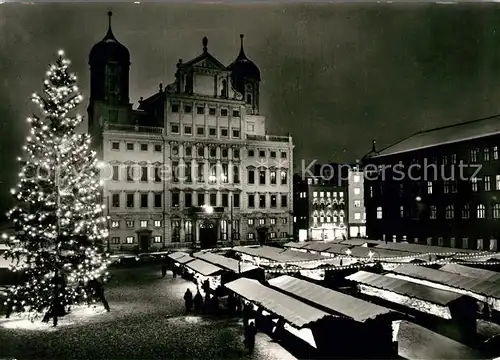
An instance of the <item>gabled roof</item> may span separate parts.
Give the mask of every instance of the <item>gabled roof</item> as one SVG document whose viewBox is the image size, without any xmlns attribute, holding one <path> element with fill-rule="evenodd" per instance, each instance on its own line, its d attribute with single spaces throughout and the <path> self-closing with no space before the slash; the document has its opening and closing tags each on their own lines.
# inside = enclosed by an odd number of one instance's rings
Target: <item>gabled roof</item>
<svg viewBox="0 0 500 360">
<path fill-rule="evenodd" d="M 389 291 L 394 293 L 429 302 L 439 305 L 446 306 L 452 302 L 465 296 L 458 293 L 439 289 L 424 285 L 392 277 L 372 273 L 364 271 L 360 271 L 356 273 L 346 277 L 346 279 L 365 285 L 367 285 L 375 288 Z"/>
<path fill-rule="evenodd" d="M 331 317 L 331 315 L 321 310 L 306 304 L 302 302 L 271 288 L 267 287 L 255 280 L 246 278 L 240 278 L 227 284 L 226 283 L 225 287 L 241 296 L 249 301 L 262 306 L 266 310 L 282 318 L 286 321 L 299 328 L 302 328 L 321 319 Z"/>
<path fill-rule="evenodd" d="M 223 269 L 214 265 L 199 259 L 196 259 L 186 264 L 187 267 L 200 274 L 206 276 L 211 276 L 223 271 Z"/>
<path fill-rule="evenodd" d="M 429 281 L 433 283 L 445 285 L 452 288 L 466 290 L 478 294 L 500 299 L 500 287 L 496 283 L 483 280 L 483 279 L 464 276 L 444 271 L 427 268 L 423 266 L 401 265 L 390 271 L 390 273 L 406 276 L 410 278 Z"/>
<path fill-rule="evenodd" d="M 493 271 L 484 269 L 476 268 L 471 267 L 453 263 L 449 263 L 441 267 L 439 270 L 449 272 L 460 275 L 469 277 L 478 278 L 488 281 L 493 282 L 500 282 L 500 272 Z"/>
<path fill-rule="evenodd" d="M 200 259 L 222 268 L 233 272 L 238 274 L 257 269 L 257 267 L 251 264 L 245 262 L 230 258 L 217 254 L 209 252 L 198 252 L 193 254 L 193 257 Z"/>
<path fill-rule="evenodd" d="M 359 322 L 363 322 L 370 319 L 373 319 L 381 315 L 394 312 L 389 309 L 349 295 L 320 286 L 310 282 L 292 277 L 287 275 L 284 275 L 279 277 L 269 280 L 269 284 L 288 294 L 290 294 L 330 310 L 335 313 L 352 319 Z"/>
<path fill-rule="evenodd" d="M 391 145 L 370 156 L 372 158 L 376 158 L 419 150 L 449 144 L 500 134 L 500 114 L 475 120 L 418 132 Z"/>
<path fill-rule="evenodd" d="M 229 71 L 229 69 L 225 66 L 212 55 L 208 51 L 203 53 L 188 62 L 180 64 L 180 68 L 195 67 L 199 67 L 218 70 L 225 71 Z"/>
</svg>

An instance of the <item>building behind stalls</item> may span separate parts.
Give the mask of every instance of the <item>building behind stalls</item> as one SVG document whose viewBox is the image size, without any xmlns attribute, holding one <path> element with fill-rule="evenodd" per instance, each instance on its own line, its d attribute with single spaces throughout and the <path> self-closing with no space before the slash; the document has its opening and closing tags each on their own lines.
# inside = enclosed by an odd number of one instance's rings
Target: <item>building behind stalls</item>
<svg viewBox="0 0 500 360">
<path fill-rule="evenodd" d="M 295 174 L 294 179 L 294 238 L 301 240 L 330 240 L 347 238 L 349 201 L 348 184 L 349 166 L 338 164 L 315 164 L 302 174 Z"/>
<path fill-rule="evenodd" d="M 349 168 L 348 181 L 348 215 L 349 237 L 366 237 L 366 211 L 364 201 L 364 173 L 362 168 L 357 164 Z"/>
<path fill-rule="evenodd" d="M 367 213 L 367 235 L 373 239 L 384 239 L 388 241 L 402 241 L 458 248 L 497 251 L 500 234 L 500 169 L 499 149 L 500 141 L 500 115 L 419 132 L 379 151 L 374 146 L 372 150 L 364 159 L 364 165 L 370 168 L 365 177 L 365 201 Z"/>
<path fill-rule="evenodd" d="M 92 48 L 89 58 L 91 80 L 90 99 L 88 107 L 89 131 L 93 136 L 98 154 L 103 161 L 104 199 L 108 204 L 110 219 L 110 249 L 128 248 L 146 251 L 153 247 L 182 247 L 216 238 L 220 244 L 233 240 L 237 243 L 269 239 L 286 240 L 292 232 L 292 179 L 293 147 L 291 135 L 275 137 L 266 133 L 266 119 L 260 112 L 260 69 L 244 55 L 242 34 L 240 52 L 229 66 L 225 66 L 209 53 L 207 37 L 200 41 L 200 55 L 187 62 L 179 60 L 175 74 L 175 82 L 165 87 L 160 83 L 158 92 L 140 101 L 136 109 L 129 101 L 129 80 L 130 54 L 127 48 L 118 42 L 112 32 L 111 21 L 106 37 Z"/>
</svg>

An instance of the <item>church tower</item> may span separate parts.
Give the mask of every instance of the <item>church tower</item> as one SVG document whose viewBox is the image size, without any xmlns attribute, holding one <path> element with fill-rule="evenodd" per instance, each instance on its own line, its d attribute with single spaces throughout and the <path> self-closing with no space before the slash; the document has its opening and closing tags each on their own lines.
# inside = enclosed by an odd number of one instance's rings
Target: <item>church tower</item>
<svg viewBox="0 0 500 360">
<path fill-rule="evenodd" d="M 106 123 L 123 124 L 129 123 L 131 108 L 129 101 L 129 84 L 130 54 L 127 48 L 117 41 L 112 31 L 111 24 L 112 12 L 108 12 L 109 22 L 107 33 L 103 39 L 92 47 L 89 57 L 90 75 L 90 96 L 88 109 L 89 127 L 89 132 L 94 133 Z"/>
<path fill-rule="evenodd" d="M 233 86 L 238 92 L 242 94 L 246 105 L 247 114 L 254 115 L 259 115 L 259 89 L 261 78 L 259 69 L 255 63 L 248 59 L 244 51 L 243 42 L 244 35 L 242 33 L 240 36 L 241 45 L 239 55 L 232 64 L 228 67 L 231 71 L 231 81 Z"/>
</svg>

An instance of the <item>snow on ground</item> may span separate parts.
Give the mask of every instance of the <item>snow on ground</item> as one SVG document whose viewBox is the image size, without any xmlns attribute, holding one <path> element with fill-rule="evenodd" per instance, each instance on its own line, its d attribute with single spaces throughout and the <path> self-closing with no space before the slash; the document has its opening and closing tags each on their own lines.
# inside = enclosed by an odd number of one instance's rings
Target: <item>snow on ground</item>
<svg viewBox="0 0 500 360">
<path fill-rule="evenodd" d="M 67 315 L 58 319 L 58 323 L 57 327 L 52 326 L 52 319 L 47 323 L 42 322 L 41 319 L 34 319 L 32 322 L 26 315 L 18 314 L 14 314 L 9 318 L 0 318 L 0 327 L 7 329 L 19 329 L 37 331 L 57 331 L 59 328 L 77 324 L 81 324 L 87 322 L 93 317 L 100 316 L 106 313 L 105 309 L 101 306 L 83 306 L 78 306 L 72 307 L 71 312 Z"/>
</svg>

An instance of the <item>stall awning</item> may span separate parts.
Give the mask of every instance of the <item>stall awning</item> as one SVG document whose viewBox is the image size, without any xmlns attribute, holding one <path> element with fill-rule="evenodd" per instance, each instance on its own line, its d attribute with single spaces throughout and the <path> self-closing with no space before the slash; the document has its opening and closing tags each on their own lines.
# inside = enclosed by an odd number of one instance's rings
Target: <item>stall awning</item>
<svg viewBox="0 0 500 360">
<path fill-rule="evenodd" d="M 484 279 L 468 277 L 444 271 L 427 268 L 422 266 L 405 265 L 401 265 L 390 271 L 391 273 L 417 279 L 445 285 L 457 289 L 466 290 L 478 294 L 493 297 L 500 300 L 500 288 L 497 283 L 483 280 Z"/>
<path fill-rule="evenodd" d="M 175 252 L 170 254 L 169 253 L 168 257 L 174 260 L 176 260 L 185 256 L 188 256 L 188 254 L 183 252 Z"/>
<path fill-rule="evenodd" d="M 447 254 L 470 253 L 479 253 L 479 251 L 475 250 L 451 248 L 447 247 L 434 246 L 419 244 L 396 242 L 383 242 L 376 246 L 374 250 L 382 249 L 395 250 L 414 253 L 427 254 Z"/>
<path fill-rule="evenodd" d="M 282 318 L 291 324 L 299 328 L 302 328 L 321 319 L 332 316 L 330 314 L 306 304 L 289 296 L 263 285 L 255 280 L 245 278 L 241 278 L 224 285 L 230 290 L 248 300 L 256 304 L 261 306 L 266 310 Z"/>
<path fill-rule="evenodd" d="M 177 262 L 181 264 L 186 264 L 196 259 L 190 256 L 191 255 L 187 255 L 185 256 L 184 256 L 175 260 Z"/>
<path fill-rule="evenodd" d="M 251 264 L 245 262 L 230 258 L 217 254 L 209 252 L 200 252 L 192 254 L 194 257 L 205 261 L 222 268 L 229 271 L 236 273 L 242 273 L 256 269 L 258 268 Z"/>
<path fill-rule="evenodd" d="M 319 261 L 329 259 L 329 257 L 292 250 L 268 246 L 262 246 L 260 247 L 236 247 L 233 249 L 237 252 L 255 257 L 262 258 L 271 261 L 279 263 L 288 263 L 310 261 Z"/>
<path fill-rule="evenodd" d="M 428 286 L 400 279 L 363 271 L 360 271 L 345 278 L 347 279 L 364 285 L 367 285 L 375 288 L 389 291 L 398 294 L 425 301 L 439 305 L 446 306 L 457 299 L 465 297 L 463 295 L 449 291 L 438 289 Z"/>
<path fill-rule="evenodd" d="M 448 272 L 468 277 L 477 278 L 492 282 L 500 282 L 500 274 L 499 272 L 483 269 L 475 268 L 458 264 L 453 263 L 449 263 L 441 267 L 439 270 Z"/>
<path fill-rule="evenodd" d="M 381 315 L 392 313 L 394 312 L 389 309 L 357 298 L 349 295 L 320 286 L 310 282 L 292 277 L 287 275 L 284 275 L 270 280 L 268 284 L 289 294 L 300 298 L 328 309 L 333 312 L 360 322 L 375 318 Z"/>
<path fill-rule="evenodd" d="M 186 267 L 202 275 L 207 276 L 212 276 L 217 274 L 222 271 L 223 271 L 223 269 L 202 260 L 196 259 L 186 264 Z"/>
</svg>

